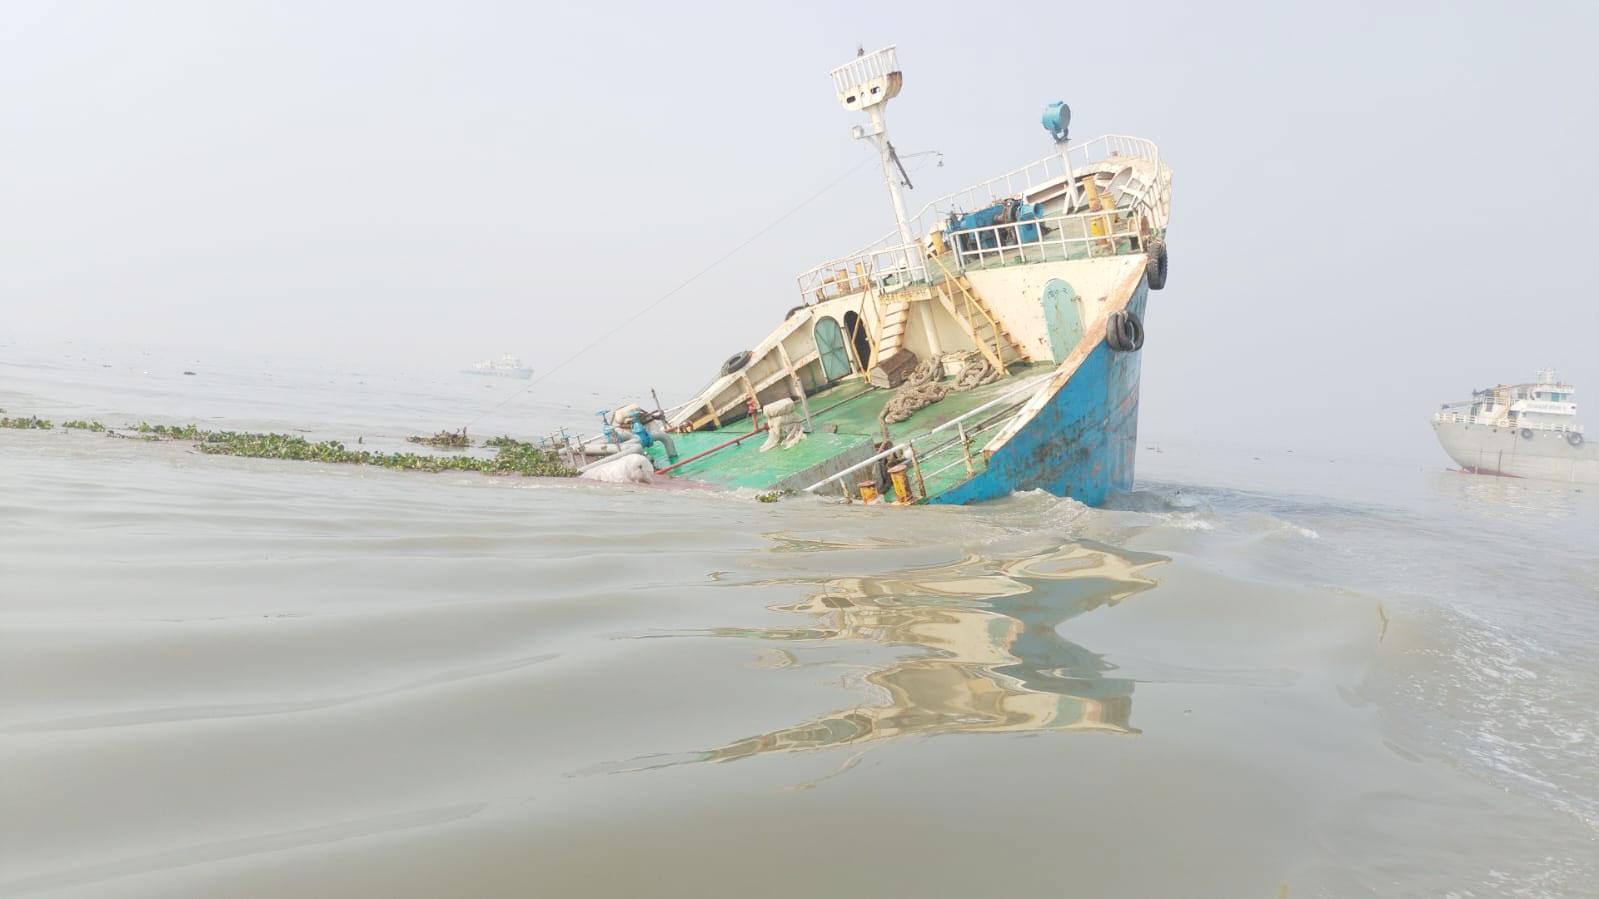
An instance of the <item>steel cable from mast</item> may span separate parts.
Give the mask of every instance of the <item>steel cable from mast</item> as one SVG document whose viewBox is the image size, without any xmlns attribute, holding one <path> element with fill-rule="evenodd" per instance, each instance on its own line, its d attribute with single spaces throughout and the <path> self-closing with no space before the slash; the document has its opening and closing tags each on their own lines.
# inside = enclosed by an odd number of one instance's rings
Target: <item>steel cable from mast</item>
<svg viewBox="0 0 1599 899">
<path fill-rule="evenodd" d="M 526 387 L 510 395 L 469 421 L 464 427 L 469 428 L 519 397 L 547 378 L 631 325 L 733 256 L 778 226 L 837 186 L 875 158 L 868 156 L 787 211 L 648 304 L 636 311 L 629 317 L 598 336 L 552 367 L 530 381 Z"/>
</svg>

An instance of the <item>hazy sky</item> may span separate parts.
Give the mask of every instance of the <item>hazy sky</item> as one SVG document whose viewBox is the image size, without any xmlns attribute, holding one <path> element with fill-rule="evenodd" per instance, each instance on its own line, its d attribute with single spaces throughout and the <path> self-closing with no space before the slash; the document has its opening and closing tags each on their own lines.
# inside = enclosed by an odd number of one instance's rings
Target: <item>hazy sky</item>
<svg viewBox="0 0 1599 899">
<path fill-rule="evenodd" d="M 858 117 L 837 108 L 826 72 L 864 46 L 898 43 L 907 84 L 888 115 L 900 151 L 941 150 L 944 166 L 913 158 L 911 206 L 1048 154 L 1040 107 L 1058 97 L 1073 105 L 1075 136 L 1123 132 L 1155 138 L 1175 171 L 1169 288 L 1152 297 L 1143 367 L 1144 435 L 1434 455 L 1425 417 L 1438 402 L 1554 364 L 1586 392 L 1590 422 L 1599 423 L 1599 292 L 1594 286 L 1599 13 L 1592 3 L 980 3 L 598 4 L 338 2 L 0 3 L 0 324 L 14 341 L 76 337 L 224 353 L 293 354 L 451 367 L 510 350 L 543 370 L 680 282 L 859 162 L 869 150 L 848 136 Z M 701 384 L 728 354 L 754 343 L 797 302 L 793 275 L 888 232 L 893 222 L 878 171 L 871 165 L 536 391 L 553 395 L 579 384 L 674 397 Z"/>
</svg>

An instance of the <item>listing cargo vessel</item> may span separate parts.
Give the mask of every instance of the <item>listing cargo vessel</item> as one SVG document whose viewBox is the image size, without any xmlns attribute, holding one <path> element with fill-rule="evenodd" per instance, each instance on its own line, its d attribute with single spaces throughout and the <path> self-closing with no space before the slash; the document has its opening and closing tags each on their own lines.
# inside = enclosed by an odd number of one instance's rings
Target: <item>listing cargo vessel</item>
<svg viewBox="0 0 1599 899">
<path fill-rule="evenodd" d="M 1433 427 L 1445 452 L 1466 472 L 1582 483 L 1599 483 L 1599 450 L 1586 442 L 1583 427 L 1576 422 L 1575 387 L 1559 381 L 1551 368 L 1537 372 L 1535 382 L 1491 387 L 1473 392 L 1471 399 L 1445 405 L 1432 416 Z"/>
<path fill-rule="evenodd" d="M 852 132 L 873 146 L 881 163 L 896 222 L 896 230 L 861 250 L 816 266 L 798 276 L 798 302 L 770 334 L 726 361 L 707 388 L 674 407 L 606 411 L 603 438 L 561 441 L 575 463 L 604 467 L 603 453 L 643 454 L 654 474 L 731 488 L 809 492 L 867 502 L 968 503 L 1035 488 L 1095 505 L 1133 484 L 1144 316 L 1148 292 L 1165 286 L 1171 172 L 1150 140 L 1113 134 L 1078 143 L 1069 139 L 1070 109 L 1060 101 L 1046 106 L 1042 122 L 1056 145 L 1045 159 L 937 199 L 910 215 L 902 191 L 910 182 L 886 131 L 885 108 L 904 85 L 895 47 L 859 55 L 830 73 L 839 104 L 868 118 Z"/>
</svg>

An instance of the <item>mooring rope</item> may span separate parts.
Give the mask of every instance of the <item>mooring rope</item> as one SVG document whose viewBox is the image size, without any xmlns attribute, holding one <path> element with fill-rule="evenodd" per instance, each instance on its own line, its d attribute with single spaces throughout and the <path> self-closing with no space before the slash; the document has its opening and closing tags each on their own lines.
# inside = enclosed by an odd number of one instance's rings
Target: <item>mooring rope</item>
<svg viewBox="0 0 1599 899">
<path fill-rule="evenodd" d="M 979 350 L 962 352 L 956 359 L 962 368 L 953 385 L 941 384 L 942 368 L 938 358 L 923 360 L 892 396 L 879 415 L 880 420 L 888 424 L 903 422 L 919 410 L 942 400 L 951 392 L 964 392 L 998 381 L 1002 375 Z"/>
</svg>

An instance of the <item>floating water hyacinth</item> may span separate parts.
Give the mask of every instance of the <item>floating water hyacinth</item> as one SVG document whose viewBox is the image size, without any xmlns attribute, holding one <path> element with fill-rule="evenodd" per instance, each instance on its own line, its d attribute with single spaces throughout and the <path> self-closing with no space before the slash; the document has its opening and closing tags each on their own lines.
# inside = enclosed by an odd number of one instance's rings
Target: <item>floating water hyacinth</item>
<svg viewBox="0 0 1599 899">
<path fill-rule="evenodd" d="M 485 442 L 497 451 L 491 459 L 458 454 L 450 455 L 376 452 L 349 449 L 339 441 L 311 441 L 297 435 L 204 430 L 195 425 L 154 425 L 142 422 L 122 428 L 147 441 L 183 440 L 196 442 L 196 449 L 205 454 L 349 464 L 373 465 L 392 469 L 435 472 L 448 471 L 468 471 L 488 474 L 553 477 L 575 477 L 577 472 L 560 460 L 556 453 L 504 435 Z M 30 416 L 0 419 L 0 428 L 49 430 L 55 426 L 51 421 Z M 73 420 L 63 423 L 62 428 L 102 433 L 110 437 L 131 436 L 108 428 L 98 421 Z M 410 438 L 430 445 L 469 446 L 464 430 L 458 433 L 440 432 L 439 437 L 449 437 L 448 442 L 433 443 L 434 438 Z"/>
<path fill-rule="evenodd" d="M 203 431 L 193 424 L 182 426 L 152 425 L 145 422 L 140 422 L 136 429 L 139 434 L 155 438 L 199 440 L 211 432 Z"/>
<path fill-rule="evenodd" d="M 442 471 L 472 471 L 491 474 L 556 477 L 573 477 L 577 472 L 561 462 L 553 452 L 507 438 L 496 444 L 496 454 L 492 459 L 461 455 L 442 455 L 406 453 L 387 453 L 348 449 L 339 441 L 311 441 L 296 435 L 223 432 L 199 432 L 197 447 L 199 451 L 209 454 L 336 463 L 375 465 L 393 469 L 437 472 Z"/>
</svg>

